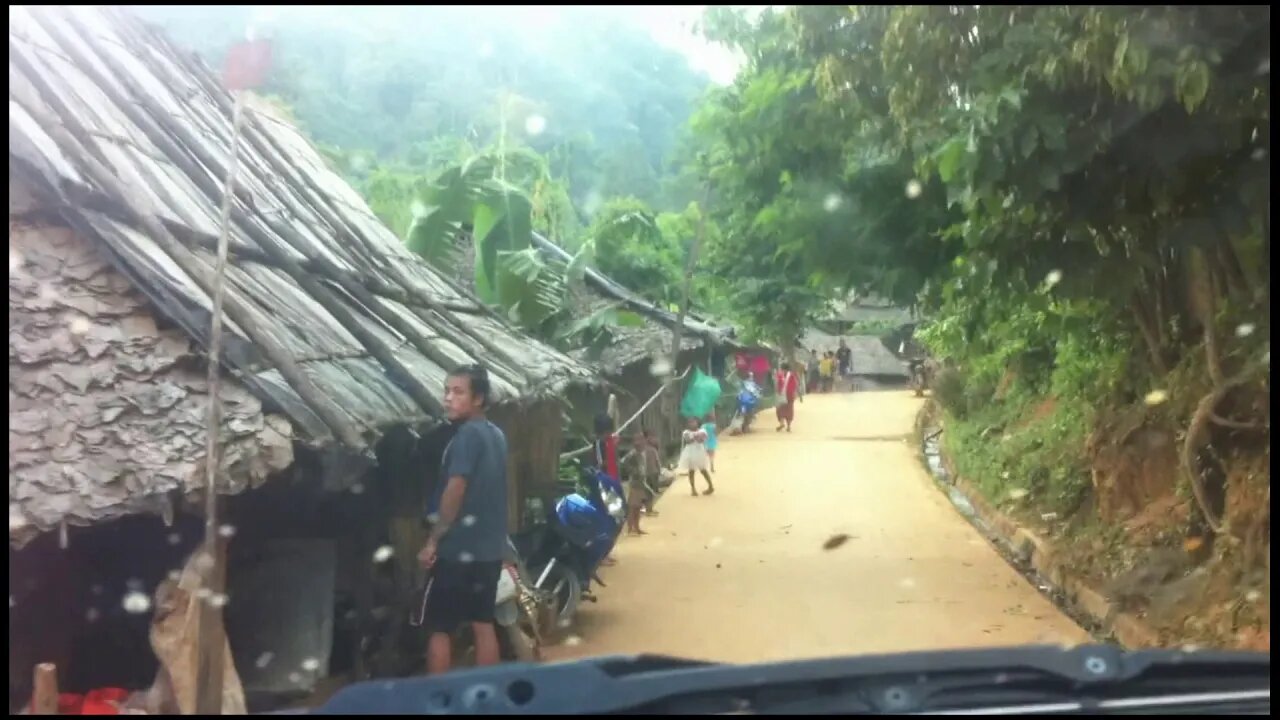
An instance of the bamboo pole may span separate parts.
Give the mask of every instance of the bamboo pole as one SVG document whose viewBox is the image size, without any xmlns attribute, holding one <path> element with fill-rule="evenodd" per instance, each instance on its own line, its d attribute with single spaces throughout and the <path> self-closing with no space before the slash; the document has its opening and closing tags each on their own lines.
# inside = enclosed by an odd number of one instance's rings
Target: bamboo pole
<svg viewBox="0 0 1280 720">
<path fill-rule="evenodd" d="M 35 666 L 33 680 L 33 691 L 31 705 L 31 715 L 58 715 L 58 699 L 59 695 L 56 666 L 51 663 L 40 663 Z"/>
<path fill-rule="evenodd" d="M 220 356 L 223 324 L 222 310 L 225 293 L 225 275 L 228 251 L 231 208 L 239 162 L 240 129 L 244 112 L 243 92 L 235 91 L 230 159 L 220 210 L 219 232 L 213 281 L 211 325 L 207 358 L 207 378 L 208 394 L 206 450 L 204 551 L 210 559 L 203 583 L 210 592 L 209 598 L 221 594 L 225 559 L 218 542 L 218 497 L 216 484 L 219 473 L 221 404 L 219 395 L 221 376 Z M 220 606 L 205 599 L 199 608 L 196 707 L 197 714 L 212 715 L 221 714 L 223 676 L 223 649 L 225 645 Z"/>
</svg>

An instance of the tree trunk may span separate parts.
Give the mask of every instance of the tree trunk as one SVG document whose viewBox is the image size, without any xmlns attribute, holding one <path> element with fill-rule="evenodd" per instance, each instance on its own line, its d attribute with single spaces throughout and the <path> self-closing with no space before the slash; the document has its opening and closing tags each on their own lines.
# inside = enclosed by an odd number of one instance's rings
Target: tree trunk
<svg viewBox="0 0 1280 720">
<path fill-rule="evenodd" d="M 692 280 L 697 261 L 698 254 L 705 230 L 705 218 L 710 198 L 710 189 L 709 185 L 704 193 L 704 200 L 700 211 L 698 228 L 690 247 L 685 269 L 682 302 L 678 311 L 676 323 L 673 329 L 673 344 L 671 352 L 668 385 L 664 392 L 670 412 L 664 413 L 664 417 L 672 422 L 679 422 L 676 418 L 678 408 L 676 380 L 679 374 L 678 361 L 685 319 L 689 309 Z"/>
<path fill-rule="evenodd" d="M 1169 370 L 1164 357 L 1164 346 L 1139 294 L 1136 292 L 1130 304 L 1135 324 L 1138 328 L 1148 351 L 1154 373 L 1162 377 L 1168 374 Z"/>
</svg>

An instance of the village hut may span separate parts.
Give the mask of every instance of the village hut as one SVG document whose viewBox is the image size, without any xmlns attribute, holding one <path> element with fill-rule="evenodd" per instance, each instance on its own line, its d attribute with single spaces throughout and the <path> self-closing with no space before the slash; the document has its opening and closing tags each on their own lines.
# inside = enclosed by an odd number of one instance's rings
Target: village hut
<svg viewBox="0 0 1280 720">
<path fill-rule="evenodd" d="M 610 384 L 604 393 L 590 387 L 575 390 L 571 405 L 574 409 L 576 426 L 589 430 L 591 417 L 608 409 L 606 397 L 611 394 L 617 398 L 616 410 L 621 422 L 632 417 L 658 392 L 667 378 L 678 315 L 646 299 L 594 268 L 587 268 L 575 302 L 575 311 L 585 316 L 613 305 L 641 316 L 640 325 L 613 327 L 611 344 L 598 353 L 587 347 L 571 350 L 570 355 L 583 362 L 595 364 Z M 675 371 L 677 375 L 691 371 L 676 388 L 677 403 L 694 368 L 718 379 L 724 377 L 733 350 L 738 347 L 731 328 L 696 315 L 685 316 Z M 666 417 L 664 403 L 660 400 L 649 404 L 630 429 L 644 428 L 661 432 L 664 446 L 678 445 L 682 425 L 677 418 Z M 563 265 L 570 262 L 571 256 L 565 249 L 535 233 L 534 244 L 551 262 Z M 722 417 L 720 421 L 726 424 L 730 418 Z"/>
<path fill-rule="evenodd" d="M 147 599 L 164 577 L 184 562 L 201 538 L 197 499 L 211 486 L 224 496 L 227 567 L 226 623 L 236 667 L 250 699 L 309 690 L 320 677 L 392 672 L 407 612 L 395 605 L 412 594 L 424 507 L 448 433 L 440 405 L 447 371 L 477 361 L 490 369 L 499 402 L 491 416 L 507 432 L 511 451 L 511 521 L 518 522 L 524 500 L 556 482 L 564 392 L 595 379 L 591 368 L 522 334 L 465 290 L 406 250 L 301 134 L 260 101 L 247 99 L 236 161 L 232 161 L 234 100 L 202 62 L 119 8 L 18 7 L 10 8 L 10 393 L 10 707 L 29 698 L 33 662 L 55 661 L 64 690 L 149 685 L 158 668 L 147 639 Z M 206 354 L 222 191 L 231 161 L 240 167 L 228 214 L 230 230 L 221 357 L 222 455 L 216 479 L 205 478 Z"/>
</svg>

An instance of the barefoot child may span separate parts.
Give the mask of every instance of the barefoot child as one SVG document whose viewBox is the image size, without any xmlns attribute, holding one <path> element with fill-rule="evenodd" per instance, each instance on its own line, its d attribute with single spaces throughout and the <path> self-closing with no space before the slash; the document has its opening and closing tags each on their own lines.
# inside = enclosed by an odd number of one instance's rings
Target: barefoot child
<svg viewBox="0 0 1280 720">
<path fill-rule="evenodd" d="M 717 446 L 717 427 L 714 410 L 706 417 L 702 428 L 708 436 L 705 444 L 709 461 L 710 472 L 715 473 L 715 457 Z"/>
<path fill-rule="evenodd" d="M 627 530 L 629 534 L 644 535 L 639 523 L 642 508 L 650 503 L 649 486 L 656 485 L 661 469 L 660 459 L 655 446 L 651 447 L 647 433 L 637 431 L 633 441 L 633 449 L 624 460 L 628 481 L 628 507 Z"/>
<path fill-rule="evenodd" d="M 709 472 L 709 460 L 705 444 L 707 437 L 706 431 L 699 426 L 698 418 L 690 416 L 687 420 L 687 427 L 682 434 L 682 449 L 678 468 L 680 472 L 687 472 L 691 490 L 694 497 L 698 495 L 694 479 L 695 472 L 700 472 L 706 481 L 707 487 L 703 494 L 710 495 L 715 491 Z"/>
</svg>

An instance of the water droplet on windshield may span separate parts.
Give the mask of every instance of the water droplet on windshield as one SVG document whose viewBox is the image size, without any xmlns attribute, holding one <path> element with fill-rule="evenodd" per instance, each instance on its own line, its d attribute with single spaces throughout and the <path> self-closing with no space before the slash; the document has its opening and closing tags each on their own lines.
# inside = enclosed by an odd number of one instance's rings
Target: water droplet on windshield
<svg viewBox="0 0 1280 720">
<path fill-rule="evenodd" d="M 922 184 L 917 180 L 912 178 L 906 185 L 905 191 L 906 195 L 909 199 L 916 199 L 922 194 Z"/>
<path fill-rule="evenodd" d="M 469 563 L 474 561 L 474 557 L 471 553 L 463 552 L 459 553 L 458 560 L 462 563 Z"/>
<path fill-rule="evenodd" d="M 177 532 L 168 534 L 167 538 L 167 542 L 171 545 L 177 545 L 181 543 L 182 539 L 181 535 Z"/>
<path fill-rule="evenodd" d="M 193 564 L 196 570 L 201 573 L 206 573 L 214 567 L 215 562 L 213 556 L 206 552 L 200 552 L 195 558 Z"/>
<path fill-rule="evenodd" d="M 71 333 L 78 335 L 82 335 L 88 333 L 91 328 L 91 324 L 89 320 L 81 316 L 76 315 L 69 318 L 68 328 Z"/>
<path fill-rule="evenodd" d="M 309 672 L 316 672 L 320 667 L 320 661 L 313 657 L 308 657 L 302 661 L 301 668 Z"/>
<path fill-rule="evenodd" d="M 1052 288 L 1062 280 L 1062 272 L 1056 269 L 1051 271 L 1046 275 L 1045 282 L 1047 288 Z"/>
<path fill-rule="evenodd" d="M 525 130 L 528 135 L 533 136 L 538 136 L 546 129 L 546 120 L 542 115 L 534 114 L 525 119 Z"/>
<path fill-rule="evenodd" d="M 236 534 L 236 529 L 233 525 L 225 524 L 218 528 L 218 533 L 219 537 L 226 539 L 232 538 Z"/>
<path fill-rule="evenodd" d="M 226 594 L 218 593 L 210 593 L 207 600 L 208 604 L 212 607 L 217 608 L 225 607 L 230 598 Z"/>
<path fill-rule="evenodd" d="M 427 519 L 430 523 L 434 524 L 438 522 L 440 517 L 438 512 L 433 512 L 427 515 Z"/>
<path fill-rule="evenodd" d="M 1252 323 L 1245 323 L 1238 325 L 1235 331 L 1236 337 L 1244 338 L 1252 335 L 1256 328 L 1256 326 Z"/>
<path fill-rule="evenodd" d="M 255 666 L 259 669 L 264 669 L 272 662 L 274 655 L 271 651 L 266 651 L 259 655 L 254 662 Z"/>
<path fill-rule="evenodd" d="M 148 612 L 151 606 L 150 598 L 146 594 L 135 591 L 126 594 L 123 599 L 122 604 L 125 611 L 131 614 L 142 614 Z"/>
<path fill-rule="evenodd" d="M 470 514 L 461 518 L 461 524 L 465 527 L 469 527 L 475 524 L 476 520 L 476 516 Z"/>
<path fill-rule="evenodd" d="M 383 563 L 391 559 L 394 554 L 394 548 L 389 545 L 383 545 L 375 550 L 373 557 L 373 561 L 376 563 Z"/>
<path fill-rule="evenodd" d="M 603 202 L 603 198 L 598 190 L 591 190 L 584 196 L 582 205 L 584 213 L 589 217 L 594 216 L 601 206 Z"/>
<path fill-rule="evenodd" d="M 412 215 L 415 219 L 423 217 L 427 214 L 427 209 L 425 205 L 418 200 L 414 200 L 409 207 Z"/>
<path fill-rule="evenodd" d="M 301 684 L 302 680 L 302 674 L 295 672 L 291 672 L 288 676 L 288 681 L 291 683 L 296 685 Z"/>
<path fill-rule="evenodd" d="M 355 483 L 349 488 L 349 492 L 354 495 L 361 495 L 365 489 L 362 483 Z"/>
<path fill-rule="evenodd" d="M 1010 490 L 1008 494 L 1011 499 L 1016 500 L 1020 500 L 1028 495 L 1028 490 L 1021 488 L 1015 488 Z"/>
<path fill-rule="evenodd" d="M 93 623 L 100 619 L 101 613 L 98 609 L 94 608 L 89 608 L 86 613 L 86 622 Z"/>
<path fill-rule="evenodd" d="M 717 547 L 723 543 L 723 539 L 720 537 L 714 537 L 708 542 L 708 547 L 713 548 Z"/>
<path fill-rule="evenodd" d="M 654 377 L 663 377 L 669 374 L 672 368 L 669 358 L 656 358 L 650 366 L 650 374 Z"/>
<path fill-rule="evenodd" d="M 842 203 L 842 200 L 839 195 L 834 193 L 830 194 L 824 199 L 823 204 L 824 209 L 828 212 L 834 212 L 839 209 Z"/>
<path fill-rule="evenodd" d="M 1148 393 L 1144 399 L 1145 404 L 1149 406 L 1156 406 L 1162 404 L 1168 400 L 1168 392 L 1159 388 Z"/>
<path fill-rule="evenodd" d="M 565 638 L 564 644 L 569 647 L 576 647 L 582 643 L 582 640 L 579 636 L 573 635 Z"/>
</svg>

